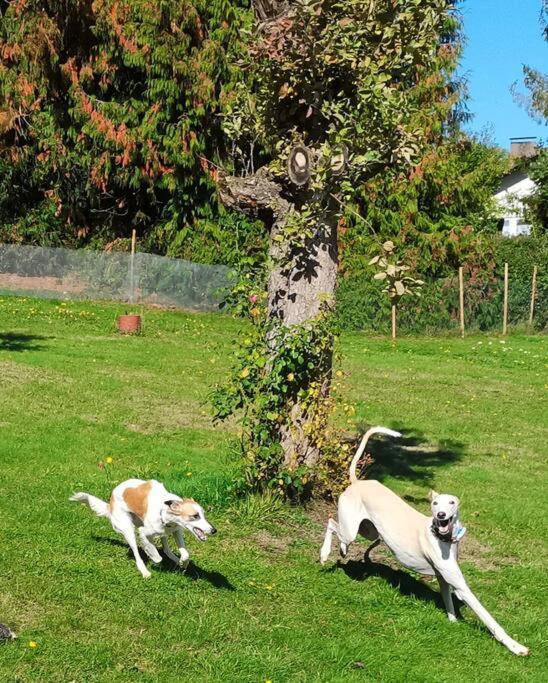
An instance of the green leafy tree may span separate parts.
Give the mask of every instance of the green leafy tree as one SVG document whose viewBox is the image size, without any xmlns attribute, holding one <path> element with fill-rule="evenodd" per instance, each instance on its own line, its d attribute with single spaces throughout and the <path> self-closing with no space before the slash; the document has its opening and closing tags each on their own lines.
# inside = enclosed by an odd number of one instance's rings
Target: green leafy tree
<svg viewBox="0 0 548 683">
<path fill-rule="evenodd" d="M 548 123 L 548 74 L 541 71 L 528 65 L 523 65 L 524 84 L 526 89 L 525 93 L 519 91 L 517 81 L 512 85 L 511 91 L 515 101 L 526 110 L 531 117 L 539 123 Z M 542 7 L 540 15 L 540 22 L 544 39 L 548 42 L 548 0 L 542 0 Z"/>
<path fill-rule="evenodd" d="M 528 171 L 531 178 L 536 183 L 536 189 L 527 201 L 527 211 L 533 225 L 534 232 L 539 235 L 548 233 L 548 151 L 545 147 L 539 153 L 535 159 L 530 163 Z"/>
<path fill-rule="evenodd" d="M 510 167 L 508 156 L 498 148 L 485 141 L 473 139 L 458 131 L 447 134 L 435 134 L 420 161 L 407 173 L 394 172 L 390 169 L 381 177 L 374 178 L 367 182 L 355 202 L 356 212 L 348 213 L 342 243 L 341 265 L 346 277 L 362 277 L 368 272 L 367 261 L 378 249 L 379 240 L 393 240 L 399 252 L 405 251 L 405 263 L 422 276 L 429 278 L 439 278 L 455 272 L 459 265 L 468 264 L 473 268 L 485 266 L 491 257 L 486 238 L 498 231 L 497 211 L 492 197 L 497 190 L 502 176 Z"/>
<path fill-rule="evenodd" d="M 331 321 L 339 263 L 339 227 L 345 204 L 353 200 L 364 183 L 390 168 L 402 170 L 414 166 L 430 139 L 430 121 L 448 120 L 460 94 L 451 79 L 459 53 L 454 40 L 458 25 L 451 2 L 444 0 L 372 0 L 366 3 L 356 0 L 302 0 L 283 2 L 257 0 L 253 4 L 256 21 L 249 41 L 247 61 L 242 65 L 242 80 L 225 99 L 225 130 L 234 138 L 234 175 L 222 175 L 219 180 L 220 197 L 225 206 L 262 217 L 269 232 L 269 269 L 264 293 L 258 284 L 245 288 L 256 333 L 244 345 L 231 385 L 217 396 L 218 415 L 224 416 L 237 408 L 245 408 L 249 419 L 246 445 L 251 483 L 273 482 L 288 490 L 320 461 L 326 447 L 327 413 L 331 383 L 333 336 Z"/>
</svg>

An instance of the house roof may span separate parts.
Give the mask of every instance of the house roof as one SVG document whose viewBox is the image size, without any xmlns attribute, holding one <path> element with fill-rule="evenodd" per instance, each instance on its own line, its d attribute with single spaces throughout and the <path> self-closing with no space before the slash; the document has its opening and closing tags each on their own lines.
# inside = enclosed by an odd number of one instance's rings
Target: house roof
<svg viewBox="0 0 548 683">
<path fill-rule="evenodd" d="M 509 173 L 503 177 L 499 186 L 496 192 L 497 193 L 507 190 L 514 185 L 523 180 L 529 177 L 528 173 L 522 169 L 518 169 Z"/>
</svg>

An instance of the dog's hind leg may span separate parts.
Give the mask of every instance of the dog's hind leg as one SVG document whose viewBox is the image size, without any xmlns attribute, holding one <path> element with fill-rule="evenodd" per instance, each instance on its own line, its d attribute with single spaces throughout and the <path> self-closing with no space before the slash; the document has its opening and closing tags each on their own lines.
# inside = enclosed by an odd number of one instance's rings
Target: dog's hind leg
<svg viewBox="0 0 548 683">
<path fill-rule="evenodd" d="M 151 541 L 144 527 L 139 527 L 139 536 L 142 548 L 151 560 L 156 564 L 161 563 L 162 559 L 155 545 Z"/>
<path fill-rule="evenodd" d="M 363 508 L 359 509 L 355 504 L 353 500 L 351 505 L 344 497 L 344 492 L 339 500 L 338 513 L 338 526 L 337 533 L 340 543 L 340 553 L 342 557 L 346 556 L 350 544 L 355 541 L 359 533 L 360 527 L 363 521 Z"/>
<path fill-rule="evenodd" d="M 346 556 L 349 546 L 357 537 L 361 521 L 356 515 L 353 509 L 339 503 L 338 513 L 339 521 L 335 522 L 331 517 L 328 521 L 326 532 L 320 555 L 320 560 L 322 564 L 326 561 L 331 550 L 332 534 L 336 534 L 339 540 L 340 546 L 340 553 L 342 557 Z"/>
<path fill-rule="evenodd" d="M 449 621 L 456 622 L 457 618 L 453 603 L 451 587 L 443 577 L 443 576 L 436 571 L 436 576 L 439 584 L 440 590 L 446 610 Z"/>
<path fill-rule="evenodd" d="M 364 554 L 364 562 L 366 562 L 370 561 L 369 554 L 370 556 L 371 551 L 377 547 L 382 541 L 383 540 L 379 537 L 376 539 L 369 545 Z"/>
<path fill-rule="evenodd" d="M 131 519 L 128 515 L 122 514 L 124 515 L 117 514 L 112 517 L 111 520 L 114 530 L 123 535 L 125 539 L 132 551 L 139 571 L 144 578 L 150 578 L 151 575 L 143 561 L 140 555 L 135 535 L 135 528 Z"/>
<path fill-rule="evenodd" d="M 321 549 L 320 556 L 320 560 L 323 565 L 327 560 L 331 550 L 332 540 L 332 534 L 335 533 L 338 537 L 339 533 L 339 525 L 331 518 L 329 518 L 327 525 L 324 541 Z"/>
</svg>

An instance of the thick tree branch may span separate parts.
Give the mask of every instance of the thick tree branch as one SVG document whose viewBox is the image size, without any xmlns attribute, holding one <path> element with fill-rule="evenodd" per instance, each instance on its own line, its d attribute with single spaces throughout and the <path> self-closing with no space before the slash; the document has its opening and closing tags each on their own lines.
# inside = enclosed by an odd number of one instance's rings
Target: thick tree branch
<svg viewBox="0 0 548 683">
<path fill-rule="evenodd" d="M 279 220 L 287 214 L 290 208 L 290 203 L 281 197 L 282 187 L 274 181 L 267 167 L 262 167 L 255 174 L 243 177 L 223 175 L 219 177 L 218 188 L 220 200 L 225 207 L 250 215 L 256 216 L 266 210 L 271 211 L 275 220 Z"/>
</svg>

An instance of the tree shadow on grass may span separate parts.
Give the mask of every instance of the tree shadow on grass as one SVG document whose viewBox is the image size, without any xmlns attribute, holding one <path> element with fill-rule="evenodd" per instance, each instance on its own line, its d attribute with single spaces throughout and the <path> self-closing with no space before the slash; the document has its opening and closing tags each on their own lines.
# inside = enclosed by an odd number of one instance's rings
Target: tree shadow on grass
<svg viewBox="0 0 548 683">
<path fill-rule="evenodd" d="M 391 427 L 404 435 L 400 438 L 372 439 L 368 444 L 367 449 L 375 462 L 361 474 L 361 478 L 383 480 L 389 477 L 409 480 L 430 487 L 433 483 L 435 469 L 456 463 L 464 456 L 466 447 L 464 443 L 454 440 L 442 440 L 436 445 L 427 443 L 424 433 L 417 429 L 396 424 Z M 412 502 L 424 502 L 426 498 L 416 498 L 409 496 L 404 497 Z"/>
<path fill-rule="evenodd" d="M 193 581 L 208 581 L 214 588 L 232 591 L 237 590 L 234 586 L 224 575 L 219 572 L 208 570 L 196 564 L 191 560 L 185 571 L 164 555 L 162 550 L 158 549 L 162 557 L 162 564 L 155 564 L 151 562 L 144 552 L 140 549 L 141 556 L 145 562 L 160 571 L 180 574 Z M 92 535 L 92 540 L 113 546 L 126 548 L 128 559 L 135 563 L 133 554 L 131 550 L 125 542 L 116 538 Z"/>
<path fill-rule="evenodd" d="M 393 568 L 385 564 L 368 559 L 364 561 L 350 560 L 344 563 L 339 561 L 334 565 L 333 570 L 342 569 L 349 578 L 355 581 L 362 582 L 372 577 L 380 577 L 404 596 L 410 597 L 434 604 L 445 613 L 445 608 L 441 593 L 405 571 Z M 453 595 L 453 600 L 457 617 L 460 618 L 460 601 Z"/>
<path fill-rule="evenodd" d="M 11 332 L 0 332 L 0 350 L 5 351 L 12 351 L 37 350 L 43 348 L 43 345 L 36 343 L 36 340 L 42 340 L 47 338 L 41 335 L 26 334 Z"/>
</svg>

